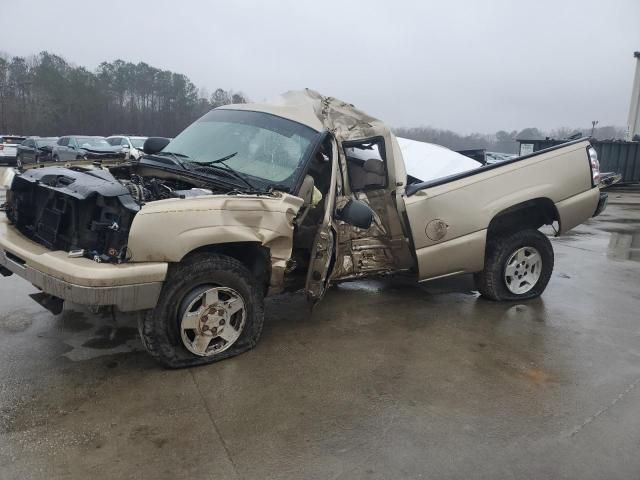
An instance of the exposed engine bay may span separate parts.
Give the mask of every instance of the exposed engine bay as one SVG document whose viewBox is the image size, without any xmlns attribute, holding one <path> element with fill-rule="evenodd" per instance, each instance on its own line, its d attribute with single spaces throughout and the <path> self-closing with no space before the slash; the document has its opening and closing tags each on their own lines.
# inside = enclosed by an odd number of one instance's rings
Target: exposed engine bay
<svg viewBox="0 0 640 480">
<path fill-rule="evenodd" d="M 122 263 L 131 259 L 127 247 L 129 233 L 134 217 L 145 203 L 172 198 L 188 198 L 216 193 L 227 193 L 229 189 L 214 180 L 154 165 L 150 163 L 123 164 L 109 168 L 57 167 L 35 168 L 16 175 L 8 192 L 5 208 L 8 219 L 22 234 L 52 250 L 68 251 L 70 257 L 86 257 L 98 262 Z"/>
</svg>

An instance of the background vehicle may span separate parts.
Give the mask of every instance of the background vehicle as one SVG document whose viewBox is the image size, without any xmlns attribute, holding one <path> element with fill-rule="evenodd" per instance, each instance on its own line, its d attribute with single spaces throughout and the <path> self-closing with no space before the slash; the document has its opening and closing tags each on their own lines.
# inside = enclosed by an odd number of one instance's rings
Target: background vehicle
<svg viewBox="0 0 640 480">
<path fill-rule="evenodd" d="M 44 292 L 39 302 L 56 312 L 65 300 L 88 305 L 108 305 L 124 311 L 144 310 L 140 318 L 140 336 L 149 353 L 167 367 L 180 367 L 211 362 L 244 352 L 255 345 L 262 331 L 264 295 L 303 289 L 310 303 L 319 302 L 331 284 L 378 275 L 412 273 L 418 282 L 461 273 L 474 273 L 479 293 L 491 300 L 523 301 L 543 294 L 553 270 L 554 254 L 550 241 L 538 228 L 553 224 L 560 235 L 605 209 L 607 196 L 598 189 L 600 171 L 596 153 L 587 140 L 579 140 L 508 161 L 469 169 L 446 150 L 430 148 L 422 163 L 443 163 L 459 172 L 426 181 L 417 171 L 408 175 L 400 145 L 387 125 L 344 102 L 307 90 L 287 94 L 276 104 L 246 104 L 221 107 L 206 114 L 173 139 L 149 138 L 145 144 L 146 155 L 139 162 L 127 162 L 108 168 L 38 168 L 16 175 L 7 194 L 7 219 L 0 221 L 0 271 L 5 275 L 17 273 Z"/>
<path fill-rule="evenodd" d="M 69 161 L 87 159 L 100 159 L 123 158 L 125 155 L 119 146 L 115 147 L 109 144 L 105 137 L 95 136 L 84 136 L 75 135 L 60 137 L 53 148 L 52 155 L 53 160 L 65 162 Z"/>
<path fill-rule="evenodd" d="M 485 160 L 487 164 L 492 164 L 504 161 L 511 160 L 519 155 L 510 153 L 490 152 L 486 152 Z"/>
<path fill-rule="evenodd" d="M 17 148 L 16 165 L 20 168 L 23 164 L 32 163 L 36 163 L 52 161 L 52 150 L 58 139 L 58 137 L 41 137 L 34 136 L 26 138 Z"/>
<path fill-rule="evenodd" d="M 0 163 L 6 163 L 10 165 L 15 165 L 16 161 L 17 147 L 25 138 L 24 136 L 6 135 L 0 135 Z"/>
<path fill-rule="evenodd" d="M 113 146 L 120 146 L 123 150 L 127 158 L 132 158 L 137 160 L 144 154 L 143 149 L 144 143 L 147 138 L 148 137 L 124 135 L 115 135 L 107 138 L 107 141 Z"/>
</svg>

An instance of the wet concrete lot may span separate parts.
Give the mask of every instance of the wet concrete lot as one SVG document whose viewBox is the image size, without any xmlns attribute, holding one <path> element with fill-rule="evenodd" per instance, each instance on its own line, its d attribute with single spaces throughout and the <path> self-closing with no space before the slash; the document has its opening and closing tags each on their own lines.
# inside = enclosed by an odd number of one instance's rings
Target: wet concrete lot
<svg viewBox="0 0 640 480">
<path fill-rule="evenodd" d="M 352 283 L 333 288 L 311 316 L 300 294 L 270 298 L 262 342 L 250 353 L 206 367 L 173 371 L 160 369 L 142 350 L 132 317 L 110 318 L 71 308 L 55 318 L 26 296 L 35 290 L 19 278 L 0 278 L 0 479 L 231 478 L 351 479 L 450 478 L 639 478 L 640 466 L 640 195 L 611 193 L 611 203 L 603 215 L 554 242 L 557 268 L 542 299 L 521 304 L 488 302 L 478 298 L 468 276 L 416 286 L 401 279 Z"/>
</svg>

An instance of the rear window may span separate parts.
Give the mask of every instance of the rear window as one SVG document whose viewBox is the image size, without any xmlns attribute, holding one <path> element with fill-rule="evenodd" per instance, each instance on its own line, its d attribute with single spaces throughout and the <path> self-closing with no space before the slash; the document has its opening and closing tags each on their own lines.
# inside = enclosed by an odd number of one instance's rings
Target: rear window
<svg viewBox="0 0 640 480">
<path fill-rule="evenodd" d="M 26 138 L 27 137 L 4 136 L 6 137 L 0 137 L 0 143 L 2 143 L 12 145 L 17 145 L 23 142 Z"/>
</svg>

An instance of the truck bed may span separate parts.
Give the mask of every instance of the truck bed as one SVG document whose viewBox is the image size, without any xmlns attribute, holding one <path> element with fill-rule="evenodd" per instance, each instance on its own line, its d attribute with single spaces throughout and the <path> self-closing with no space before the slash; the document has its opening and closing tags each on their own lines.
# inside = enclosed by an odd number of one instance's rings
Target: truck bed
<svg viewBox="0 0 640 480">
<path fill-rule="evenodd" d="M 406 187 L 405 204 L 408 222 L 411 227 L 421 279 L 426 279 L 454 273 L 475 272 L 483 269 L 487 232 L 493 219 L 512 208 L 530 203 L 546 205 L 555 212 L 553 216 L 558 219 L 557 234 L 564 233 L 597 213 L 600 197 L 599 187 L 592 185 L 591 172 L 587 150 L 590 144 L 587 140 L 581 139 L 521 157 L 431 181 L 411 184 Z M 446 226 L 446 233 L 443 238 L 430 238 L 427 229 L 434 221 Z"/>
<path fill-rule="evenodd" d="M 406 191 L 407 196 L 410 196 L 421 190 L 428 188 L 433 187 L 469 177 L 493 170 L 500 169 L 506 166 L 515 164 L 551 152 L 564 149 L 573 145 L 588 142 L 588 138 L 583 138 L 568 142 L 532 153 L 527 155 L 521 156 L 498 163 L 488 164 L 478 168 L 450 175 L 436 179 L 411 184 L 407 186 Z"/>
</svg>

